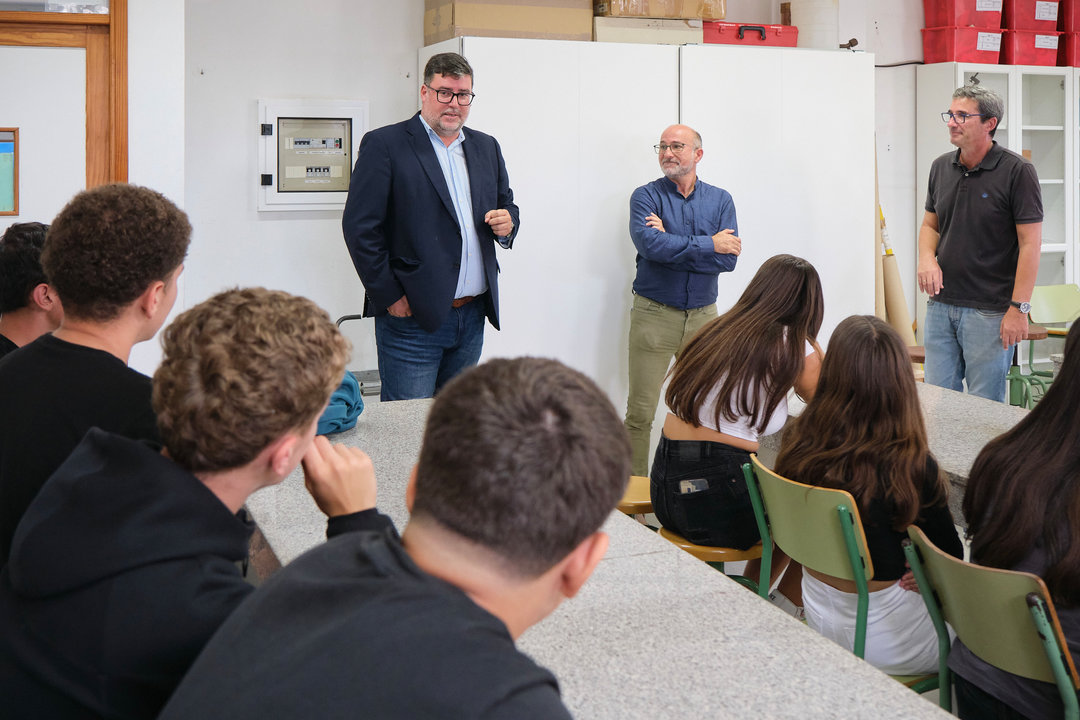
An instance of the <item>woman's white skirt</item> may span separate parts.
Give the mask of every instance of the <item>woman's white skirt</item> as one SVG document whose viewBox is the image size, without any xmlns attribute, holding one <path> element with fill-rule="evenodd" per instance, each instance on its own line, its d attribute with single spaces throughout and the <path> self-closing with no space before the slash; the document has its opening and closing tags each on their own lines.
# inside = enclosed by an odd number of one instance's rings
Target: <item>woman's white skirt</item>
<svg viewBox="0 0 1080 720">
<path fill-rule="evenodd" d="M 938 668 L 938 646 L 936 633 L 922 598 L 918 593 L 905 590 L 897 583 L 885 589 L 869 594 L 865 651 L 865 660 L 888 674 L 899 675 L 911 675 L 935 672 Z M 858 594 L 843 592 L 804 572 L 802 582 L 804 606 L 808 626 L 850 651 L 854 646 Z"/>
</svg>

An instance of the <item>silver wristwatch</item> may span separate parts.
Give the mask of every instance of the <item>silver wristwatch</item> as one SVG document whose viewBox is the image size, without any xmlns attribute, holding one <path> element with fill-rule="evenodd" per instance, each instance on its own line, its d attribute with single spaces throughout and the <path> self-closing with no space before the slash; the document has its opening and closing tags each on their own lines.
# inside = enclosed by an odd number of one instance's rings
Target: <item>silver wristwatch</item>
<svg viewBox="0 0 1080 720">
<path fill-rule="evenodd" d="M 1031 306 L 1029 302 L 1019 302 L 1010 300 L 1010 304 L 1020 310 L 1021 313 L 1026 315 L 1030 313 Z"/>
</svg>

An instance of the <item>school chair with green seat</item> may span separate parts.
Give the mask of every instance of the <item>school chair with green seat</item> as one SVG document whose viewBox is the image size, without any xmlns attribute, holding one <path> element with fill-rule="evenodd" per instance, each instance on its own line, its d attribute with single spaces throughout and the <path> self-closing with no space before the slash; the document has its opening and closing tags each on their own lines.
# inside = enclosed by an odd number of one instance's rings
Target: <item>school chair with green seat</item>
<svg viewBox="0 0 1080 720">
<path fill-rule="evenodd" d="M 857 589 L 857 609 L 853 653 L 864 659 L 869 596 L 868 581 L 873 578 L 873 567 L 856 502 L 851 494 L 843 490 L 810 486 L 781 477 L 761 463 L 756 454 L 751 454 L 752 464 L 744 464 L 743 469 L 763 544 L 759 595 L 767 598 L 773 543 L 806 569 L 854 582 Z M 932 675 L 891 675 L 895 679 L 920 693 L 937 688 L 938 678 Z"/>
<path fill-rule="evenodd" d="M 1033 289 L 1029 319 L 1046 332 L 1045 336 L 1035 332 L 1029 339 L 1028 348 L 1028 372 L 1026 377 L 1040 381 L 1036 384 L 1043 393 L 1052 380 L 1054 374 L 1048 370 L 1036 370 L 1034 365 L 1035 341 L 1050 337 L 1063 338 L 1068 332 L 1068 326 L 1080 316 L 1080 288 L 1075 284 L 1037 286 Z"/>
<path fill-rule="evenodd" d="M 918 527 L 908 528 L 909 540 L 905 541 L 905 552 L 937 631 L 939 643 L 939 705 L 951 712 L 951 675 L 947 665 L 951 642 L 945 623 L 951 625 L 957 636 L 973 653 L 986 662 L 1010 673 L 1056 685 L 1065 707 L 1065 717 L 1071 720 L 1080 719 L 1077 695 L 1080 679 L 1067 648 L 1049 592 L 1041 578 L 1033 574 L 979 566 L 956 559 L 934 546 Z"/>
</svg>

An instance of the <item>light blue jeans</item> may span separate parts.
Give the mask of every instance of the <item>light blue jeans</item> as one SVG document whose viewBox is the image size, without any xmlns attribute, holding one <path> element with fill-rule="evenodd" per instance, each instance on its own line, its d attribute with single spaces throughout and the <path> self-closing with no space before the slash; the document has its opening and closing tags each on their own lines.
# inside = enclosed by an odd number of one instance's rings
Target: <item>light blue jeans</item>
<svg viewBox="0 0 1080 720">
<path fill-rule="evenodd" d="M 958 306 L 930 300 L 927 306 L 924 344 L 926 350 L 925 379 L 927 383 L 962 392 L 965 378 L 969 394 L 1000 402 L 1005 402 L 1006 379 L 1013 353 L 1012 348 L 1002 349 L 1000 327 L 1004 312 L 993 312 Z"/>
</svg>

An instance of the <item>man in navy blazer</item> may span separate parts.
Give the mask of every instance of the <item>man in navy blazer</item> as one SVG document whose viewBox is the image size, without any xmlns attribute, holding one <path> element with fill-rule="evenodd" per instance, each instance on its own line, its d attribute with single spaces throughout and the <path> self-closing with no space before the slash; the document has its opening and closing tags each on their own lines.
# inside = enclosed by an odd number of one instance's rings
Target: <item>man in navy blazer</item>
<svg viewBox="0 0 1080 720">
<path fill-rule="evenodd" d="M 499 329 L 496 243 L 510 249 L 520 223 L 498 141 L 491 136 L 463 127 L 471 106 L 473 71 L 465 58 L 453 52 L 433 55 L 425 67 L 420 112 L 406 121 L 371 131 L 361 141 L 342 221 L 345 240 L 366 293 L 363 315 L 374 316 L 382 400 L 430 397 L 453 376 L 478 362 L 482 350 L 485 316 Z"/>
</svg>

